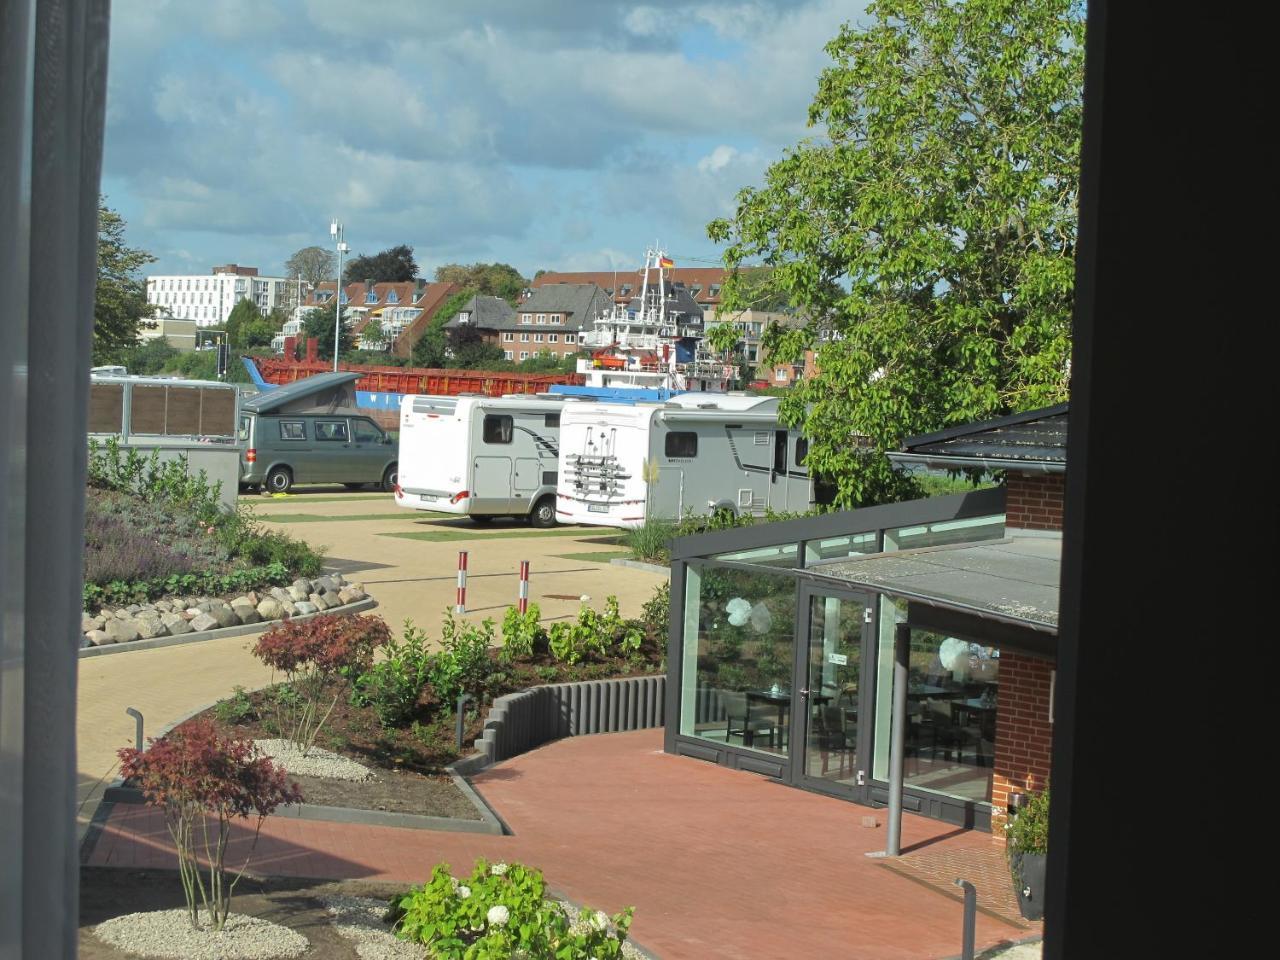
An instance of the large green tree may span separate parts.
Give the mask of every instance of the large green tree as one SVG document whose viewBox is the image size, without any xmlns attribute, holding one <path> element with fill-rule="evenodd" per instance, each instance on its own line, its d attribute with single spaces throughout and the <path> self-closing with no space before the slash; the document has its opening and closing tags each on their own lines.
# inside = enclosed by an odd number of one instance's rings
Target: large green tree
<svg viewBox="0 0 1280 960">
<path fill-rule="evenodd" d="M 376 282 L 405 282 L 415 280 L 418 270 L 412 247 L 407 245 L 399 245 L 372 255 L 359 255 L 353 258 L 344 266 L 345 283 L 362 282 L 368 280 Z"/>
<path fill-rule="evenodd" d="M 770 280 L 809 321 L 801 330 L 770 329 L 765 344 L 771 358 L 794 361 L 814 347 L 819 374 L 788 392 L 782 413 L 811 437 L 809 465 L 834 483 L 839 504 L 850 506 L 911 495 L 916 485 L 892 471 L 883 451 L 897 447 L 906 435 L 1064 400 L 1067 392 L 1082 106 L 1084 22 L 1080 0 L 881 0 L 869 6 L 867 27 L 845 26 L 826 48 L 834 63 L 822 72 L 808 120 L 821 134 L 803 141 L 767 170 L 764 185 L 740 192 L 735 216 L 709 224 L 710 238 L 729 244 L 724 259 L 731 272 L 758 259 L 773 268 Z M 749 278 L 731 273 L 723 290 L 728 309 L 740 308 L 750 291 Z"/>
<path fill-rule="evenodd" d="M 475 294 L 499 297 L 514 305 L 524 289 L 530 284 L 514 267 L 508 264 L 496 263 L 477 263 L 468 265 L 456 264 L 444 264 L 435 271 L 436 282 L 455 282 Z"/>
<path fill-rule="evenodd" d="M 153 315 L 153 308 L 146 300 L 145 280 L 138 275 L 141 268 L 157 259 L 147 251 L 127 246 L 125 242 L 126 222 L 118 213 L 106 206 L 105 199 L 100 199 L 98 229 L 98 268 L 94 312 L 92 358 L 97 365 L 117 362 L 138 340 L 139 323 Z"/>
<path fill-rule="evenodd" d="M 304 282 L 313 286 L 323 281 L 334 279 L 336 274 L 336 256 L 333 251 L 317 246 L 309 246 L 296 251 L 285 263 L 286 276 L 291 279 L 301 278 Z"/>
<path fill-rule="evenodd" d="M 334 352 L 335 321 L 334 312 L 337 307 L 336 297 L 327 304 L 308 310 L 303 323 L 303 341 L 313 337 L 317 339 L 317 353 L 319 358 L 331 363 Z M 354 349 L 354 335 L 348 325 L 348 312 L 344 308 L 342 316 L 339 356 L 340 360 Z"/>
</svg>

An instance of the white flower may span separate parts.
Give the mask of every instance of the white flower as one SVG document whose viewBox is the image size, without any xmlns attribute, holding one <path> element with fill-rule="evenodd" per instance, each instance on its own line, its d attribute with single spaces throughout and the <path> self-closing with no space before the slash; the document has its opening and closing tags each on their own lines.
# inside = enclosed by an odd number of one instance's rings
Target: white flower
<svg viewBox="0 0 1280 960">
<path fill-rule="evenodd" d="M 452 889 L 456 892 L 459 888 L 460 884 L 457 878 L 451 876 L 450 878 Z"/>
<path fill-rule="evenodd" d="M 590 923 L 597 931 L 603 931 L 607 929 L 609 918 L 603 911 L 597 911 L 591 918 Z"/>
<path fill-rule="evenodd" d="M 739 597 L 731 599 L 726 606 L 729 623 L 734 626 L 741 626 L 746 623 L 751 612 L 751 605 L 749 601 Z"/>
<path fill-rule="evenodd" d="M 585 603 L 590 601 L 590 596 L 586 594 L 582 594 L 579 598 L 581 602 Z"/>
<path fill-rule="evenodd" d="M 487 915 L 488 924 L 500 926 L 505 925 L 509 919 L 509 912 L 507 907 L 500 905 L 495 905 L 488 910 Z"/>
<path fill-rule="evenodd" d="M 504 863 L 498 863 L 492 865 L 490 869 L 491 874 L 497 876 L 502 876 L 508 871 L 508 865 Z"/>
<path fill-rule="evenodd" d="M 471 889 L 465 885 L 460 885 L 457 889 L 458 896 L 462 899 L 468 899 L 471 894 Z"/>
</svg>

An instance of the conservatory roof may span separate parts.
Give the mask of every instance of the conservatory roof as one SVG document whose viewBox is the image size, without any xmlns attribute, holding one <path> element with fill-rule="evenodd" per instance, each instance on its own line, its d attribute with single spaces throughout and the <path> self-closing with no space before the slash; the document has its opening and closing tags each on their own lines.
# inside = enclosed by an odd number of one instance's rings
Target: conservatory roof
<svg viewBox="0 0 1280 960">
<path fill-rule="evenodd" d="M 810 564 L 804 572 L 823 579 L 862 586 L 877 592 L 1056 635 L 1058 626 L 1061 536 L 1039 533 L 996 540 L 935 546 Z"/>
</svg>

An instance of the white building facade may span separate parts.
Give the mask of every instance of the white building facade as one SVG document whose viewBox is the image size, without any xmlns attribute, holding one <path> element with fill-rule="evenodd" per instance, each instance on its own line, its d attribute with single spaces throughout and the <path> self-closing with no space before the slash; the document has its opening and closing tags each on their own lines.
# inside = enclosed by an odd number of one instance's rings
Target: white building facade
<svg viewBox="0 0 1280 960">
<path fill-rule="evenodd" d="M 222 326 L 235 306 L 241 299 L 251 299 L 263 314 L 286 303 L 292 281 L 285 278 L 259 276 L 256 268 L 232 264 L 214 268 L 210 274 L 192 275 L 147 276 L 147 300 L 173 318 L 194 321 L 201 327 Z"/>
</svg>

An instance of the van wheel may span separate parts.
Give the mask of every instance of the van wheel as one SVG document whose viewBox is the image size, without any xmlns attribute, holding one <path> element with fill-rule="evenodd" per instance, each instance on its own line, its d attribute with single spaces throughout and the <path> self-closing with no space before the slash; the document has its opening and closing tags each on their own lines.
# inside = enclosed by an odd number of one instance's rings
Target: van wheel
<svg viewBox="0 0 1280 960">
<path fill-rule="evenodd" d="M 278 466 L 273 468 L 267 475 L 263 486 L 264 492 L 273 494 L 280 493 L 285 493 L 291 488 L 293 480 L 292 475 L 288 468 Z"/>
<path fill-rule="evenodd" d="M 557 525 L 555 510 L 555 502 L 553 496 L 547 495 L 537 501 L 530 515 L 530 525 L 536 528 L 550 528 Z"/>
<path fill-rule="evenodd" d="M 383 491 L 390 492 L 394 491 L 398 478 L 398 465 L 394 463 L 389 465 L 384 473 L 381 483 L 381 488 Z"/>
</svg>

